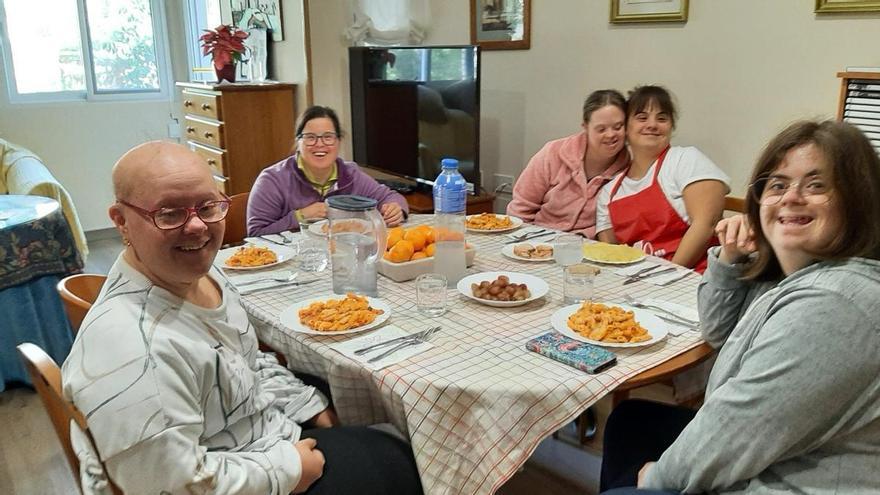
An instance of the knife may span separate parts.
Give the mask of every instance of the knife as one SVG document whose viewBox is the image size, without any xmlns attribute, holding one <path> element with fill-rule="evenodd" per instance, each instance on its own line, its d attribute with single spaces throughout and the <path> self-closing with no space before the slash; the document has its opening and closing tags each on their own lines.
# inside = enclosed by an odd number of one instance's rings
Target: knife
<svg viewBox="0 0 880 495">
<path fill-rule="evenodd" d="M 637 278 L 647 273 L 663 266 L 664 265 L 658 264 L 656 264 L 640 270 L 626 277 L 629 278 Z"/>
<path fill-rule="evenodd" d="M 243 290 L 239 290 L 239 294 L 244 295 L 248 295 L 260 291 L 280 288 L 289 287 L 294 287 L 308 284 L 322 280 L 323 279 L 311 279 L 313 280 L 301 281 L 297 281 L 268 286 L 266 287 L 253 288 L 251 289 L 247 288 Z"/>
<path fill-rule="evenodd" d="M 555 232 L 545 232 L 541 233 L 534 233 L 519 239 L 509 241 L 504 243 L 505 245 L 510 244 L 522 242 L 531 239 L 544 236 L 556 234 Z"/>
<path fill-rule="evenodd" d="M 623 282 L 623 286 L 634 282 L 639 281 L 656 276 L 677 271 L 677 267 L 670 267 L 665 269 L 658 271 L 651 272 L 640 276 L 634 277 L 629 278 Z"/>
<path fill-rule="evenodd" d="M 256 237 L 259 238 L 259 239 L 273 243 L 278 245 L 285 246 L 285 244 L 281 242 L 271 239 L 262 235 Z"/>
</svg>

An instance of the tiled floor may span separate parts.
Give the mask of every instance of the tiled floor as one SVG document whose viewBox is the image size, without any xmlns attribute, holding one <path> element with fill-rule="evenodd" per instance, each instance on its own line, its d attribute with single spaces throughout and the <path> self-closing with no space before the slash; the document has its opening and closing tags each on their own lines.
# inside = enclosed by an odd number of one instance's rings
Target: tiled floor
<svg viewBox="0 0 880 495">
<path fill-rule="evenodd" d="M 6 428 L 0 438 L 0 493 L 21 494 L 76 494 L 77 490 L 50 422 L 37 395 L 29 389 L 19 388 L 0 393 L 0 424 L 14 426 Z M 567 442 L 550 438 L 543 441 L 521 471 L 497 492 L 504 495 L 564 493 L 592 494 L 597 492 L 599 470 L 601 462 L 601 428 L 595 439 L 585 447 L 576 447 Z M 106 273 L 123 247 L 118 238 L 113 237 L 89 242 L 91 252 L 85 270 L 89 273 Z M 670 391 L 662 387 L 648 387 L 636 395 L 664 400 L 671 397 Z M 604 399 L 597 406 L 600 424 L 603 424 L 611 403 Z"/>
</svg>

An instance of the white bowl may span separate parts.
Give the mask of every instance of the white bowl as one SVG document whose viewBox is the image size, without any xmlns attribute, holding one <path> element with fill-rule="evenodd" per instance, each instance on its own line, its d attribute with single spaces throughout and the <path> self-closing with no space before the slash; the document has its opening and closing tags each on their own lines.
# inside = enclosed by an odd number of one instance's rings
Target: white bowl
<svg viewBox="0 0 880 495">
<path fill-rule="evenodd" d="M 391 262 L 383 258 L 379 260 L 377 272 L 397 282 L 402 282 L 412 280 L 423 274 L 433 272 L 434 264 L 434 258 L 430 257 L 412 261 L 397 263 Z M 472 266 L 475 258 L 476 250 L 473 246 L 466 248 L 465 252 L 466 256 L 466 266 Z"/>
<path fill-rule="evenodd" d="M 498 307 L 512 307 L 524 305 L 544 296 L 549 292 L 549 285 L 541 278 L 528 274 L 513 272 L 482 272 L 465 277 L 458 282 L 457 287 L 458 291 L 464 296 L 478 302 L 489 306 Z M 508 277 L 511 283 L 526 284 L 531 294 L 530 298 L 519 301 L 497 301 L 479 298 L 474 296 L 471 289 L 471 283 L 477 283 L 478 284 L 483 281 L 495 281 L 499 275 L 504 275 Z"/>
</svg>

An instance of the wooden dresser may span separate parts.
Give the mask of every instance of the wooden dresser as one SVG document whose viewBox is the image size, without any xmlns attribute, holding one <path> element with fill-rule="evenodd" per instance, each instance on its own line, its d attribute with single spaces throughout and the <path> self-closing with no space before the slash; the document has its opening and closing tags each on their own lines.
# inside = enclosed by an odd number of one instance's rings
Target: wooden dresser
<svg viewBox="0 0 880 495">
<path fill-rule="evenodd" d="M 182 101 L 185 119 L 182 129 L 186 144 L 205 159 L 214 170 L 219 189 L 229 195 L 249 191 L 261 170 L 290 155 L 295 139 L 295 85 L 282 83 L 254 84 L 246 83 L 224 84 L 209 84 L 180 82 L 176 85 L 182 89 Z"/>
</svg>

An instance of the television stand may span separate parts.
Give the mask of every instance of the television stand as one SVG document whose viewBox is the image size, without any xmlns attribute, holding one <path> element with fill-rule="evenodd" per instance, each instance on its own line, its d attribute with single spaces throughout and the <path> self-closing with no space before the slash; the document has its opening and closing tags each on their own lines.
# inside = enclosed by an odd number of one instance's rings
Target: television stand
<svg viewBox="0 0 880 495">
<path fill-rule="evenodd" d="M 401 194 L 408 194 L 414 192 L 416 189 L 415 185 L 408 183 L 395 180 L 387 179 L 377 179 L 377 182 L 384 185 L 393 190 Z"/>
<path fill-rule="evenodd" d="M 415 214 L 429 214 L 434 212 L 433 198 L 431 192 L 417 191 L 408 194 L 404 194 L 410 209 L 410 213 Z M 466 212 L 468 215 L 482 213 L 490 213 L 494 212 L 494 203 L 495 195 L 487 192 L 482 192 L 481 194 L 475 195 L 467 194 L 467 201 Z"/>
</svg>

